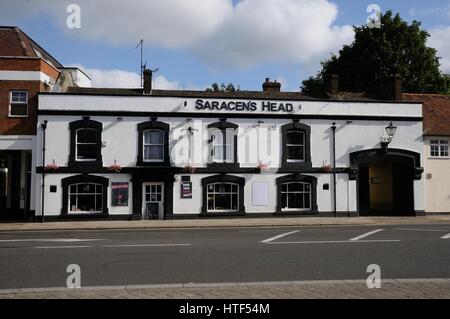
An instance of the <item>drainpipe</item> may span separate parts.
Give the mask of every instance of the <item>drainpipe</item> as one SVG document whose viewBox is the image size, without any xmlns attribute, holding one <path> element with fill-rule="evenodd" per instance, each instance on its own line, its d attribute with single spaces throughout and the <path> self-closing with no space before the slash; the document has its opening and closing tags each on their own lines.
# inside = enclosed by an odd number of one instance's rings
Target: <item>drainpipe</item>
<svg viewBox="0 0 450 319">
<path fill-rule="evenodd" d="M 337 202 L 336 179 L 336 127 L 337 129 L 336 123 L 333 123 L 331 127 L 332 131 L 332 135 L 333 155 L 333 159 L 332 157 L 333 163 L 333 202 L 334 214 L 336 218 L 337 216 Z"/>
<path fill-rule="evenodd" d="M 43 144 L 42 151 L 42 165 L 43 169 L 42 174 L 42 180 L 41 199 L 41 223 L 44 223 L 44 210 L 45 204 L 44 206 L 45 194 L 45 169 L 46 141 L 46 132 L 48 120 L 47 122 L 46 120 L 41 124 L 43 137 L 42 146 Z"/>
</svg>

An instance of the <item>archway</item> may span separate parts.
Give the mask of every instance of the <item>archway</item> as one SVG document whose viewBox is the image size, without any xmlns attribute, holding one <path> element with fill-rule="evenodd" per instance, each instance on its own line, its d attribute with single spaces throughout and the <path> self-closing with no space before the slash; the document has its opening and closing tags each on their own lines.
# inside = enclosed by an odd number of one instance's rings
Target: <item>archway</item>
<svg viewBox="0 0 450 319">
<path fill-rule="evenodd" d="M 420 167 L 420 153 L 397 149 L 374 149 L 372 150 L 366 150 L 350 154 L 350 159 L 352 170 L 350 178 L 357 180 L 358 211 L 361 216 L 411 216 L 415 215 L 414 195 L 414 179 L 420 180 L 424 169 Z"/>
</svg>

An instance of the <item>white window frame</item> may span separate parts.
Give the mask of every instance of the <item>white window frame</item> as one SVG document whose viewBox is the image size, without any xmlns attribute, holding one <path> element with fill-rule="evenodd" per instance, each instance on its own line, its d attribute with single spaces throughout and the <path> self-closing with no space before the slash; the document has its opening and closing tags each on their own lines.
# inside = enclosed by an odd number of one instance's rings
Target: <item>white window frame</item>
<svg viewBox="0 0 450 319">
<path fill-rule="evenodd" d="M 228 134 L 228 129 L 222 130 L 217 129 L 211 134 L 212 156 L 212 163 L 230 163 L 234 162 L 234 134 Z M 216 151 L 216 148 L 221 148 L 222 152 L 222 158 L 217 157 Z M 216 135 L 220 135 L 221 141 L 217 142 Z"/>
<path fill-rule="evenodd" d="M 28 91 L 24 90 L 12 90 L 10 91 L 9 102 L 9 111 L 8 113 L 10 118 L 24 118 L 28 117 Z M 26 105 L 27 114 L 25 115 L 15 115 L 11 114 L 12 108 L 12 104 L 19 105 Z M 22 101 L 17 102 L 13 102 L 13 93 L 25 93 L 25 102 L 20 102 Z"/>
<path fill-rule="evenodd" d="M 286 152 L 286 161 L 289 163 L 304 163 L 306 160 L 306 153 L 305 155 L 306 149 L 306 135 L 305 131 L 292 129 L 293 130 L 288 130 L 286 134 L 286 146 L 285 144 Z M 301 159 L 289 159 L 288 151 L 288 147 L 299 147 L 303 148 L 303 158 Z M 299 143 L 301 144 L 289 144 L 287 141 L 290 133 L 298 133 L 302 134 L 303 138 L 303 140 Z"/>
<path fill-rule="evenodd" d="M 214 182 L 216 183 L 211 183 L 206 186 L 207 188 L 207 212 L 210 213 L 234 213 L 239 212 L 240 207 L 239 206 L 239 184 L 227 182 Z M 220 210 L 216 209 L 215 197 L 214 200 L 214 209 L 212 210 L 209 209 L 209 199 L 210 195 L 230 195 L 230 207 L 232 207 L 233 201 L 233 195 L 237 195 L 237 209 L 235 210 L 230 209 L 224 210 Z M 216 192 L 215 190 L 215 186 L 217 185 L 230 185 L 231 187 L 231 191 L 229 192 Z M 233 193 L 233 186 L 237 186 L 237 191 Z M 212 192 L 208 189 L 212 185 L 214 189 Z"/>
<path fill-rule="evenodd" d="M 92 128 L 80 128 L 75 131 L 75 157 L 76 161 L 81 162 L 94 162 L 98 160 L 98 158 L 97 157 L 92 159 L 79 159 L 78 156 L 78 145 L 96 145 L 96 147 L 98 147 L 98 143 L 79 143 L 78 140 L 78 131 L 84 130 L 88 130 L 93 131 L 96 135 L 98 131 Z"/>
<path fill-rule="evenodd" d="M 288 183 L 283 183 L 281 186 L 281 196 L 283 196 L 283 194 L 286 194 L 286 199 L 287 209 L 286 207 L 282 207 L 282 211 L 288 211 L 286 212 L 293 211 L 306 211 L 304 212 L 312 211 L 312 184 L 307 182 L 286 182 Z M 289 208 L 289 194 L 302 194 L 303 197 L 304 195 L 305 194 L 309 194 L 309 204 L 310 208 Z M 308 191 L 289 191 L 289 185 L 291 185 L 292 184 L 298 184 L 309 185 L 310 189 L 308 193 Z M 287 184 L 287 191 L 283 191 L 283 186 Z"/>
<path fill-rule="evenodd" d="M 103 190 L 104 185 L 93 183 L 75 183 L 77 184 L 73 184 L 69 185 L 68 190 L 68 210 L 69 214 L 102 214 L 103 210 L 101 211 L 72 211 L 71 206 L 71 196 L 76 196 L 76 205 L 74 206 L 78 207 L 78 196 L 88 195 L 89 196 L 94 196 L 94 201 L 95 209 L 97 206 L 97 195 L 101 195 L 102 210 L 103 208 L 104 210 L 103 204 L 104 197 Z M 74 185 L 78 188 L 79 185 L 93 185 L 94 187 L 94 193 L 78 193 L 77 189 L 76 193 L 71 193 L 71 189 Z M 101 186 L 101 192 L 97 194 L 97 186 Z"/>
<path fill-rule="evenodd" d="M 164 162 L 165 156 L 165 133 L 163 130 L 159 129 L 148 129 L 143 131 L 143 140 L 142 138 L 143 143 L 142 147 L 143 155 L 143 161 L 146 163 L 160 163 Z M 160 159 L 146 159 L 145 156 L 146 158 L 145 147 L 147 146 L 162 146 L 162 158 Z M 157 132 L 162 134 L 162 143 L 160 144 L 147 144 L 145 141 L 145 134 L 148 132 Z"/>
<path fill-rule="evenodd" d="M 450 142 L 448 139 L 444 139 L 440 138 L 441 139 L 431 139 L 430 142 L 430 157 L 435 159 L 444 158 L 450 158 Z M 437 149 L 438 155 L 433 155 L 433 147 L 437 147 Z M 444 153 L 445 151 L 448 155 L 443 155 Z"/>
</svg>

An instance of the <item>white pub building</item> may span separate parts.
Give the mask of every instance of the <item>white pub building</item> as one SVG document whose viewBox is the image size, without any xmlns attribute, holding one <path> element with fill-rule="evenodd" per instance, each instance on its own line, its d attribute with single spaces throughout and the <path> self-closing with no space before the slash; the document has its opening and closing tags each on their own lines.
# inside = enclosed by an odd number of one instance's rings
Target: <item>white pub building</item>
<svg viewBox="0 0 450 319">
<path fill-rule="evenodd" d="M 39 93 L 35 216 L 58 219 L 72 218 L 149 219 L 195 218 L 200 217 L 296 215 L 304 216 L 415 215 L 424 213 L 423 147 L 422 104 L 363 99 L 314 99 L 298 93 L 281 92 L 279 83 L 266 81 L 263 92 L 204 92 L 151 90 L 151 71 L 145 71 L 144 89 L 112 89 L 72 88 L 64 93 Z"/>
</svg>

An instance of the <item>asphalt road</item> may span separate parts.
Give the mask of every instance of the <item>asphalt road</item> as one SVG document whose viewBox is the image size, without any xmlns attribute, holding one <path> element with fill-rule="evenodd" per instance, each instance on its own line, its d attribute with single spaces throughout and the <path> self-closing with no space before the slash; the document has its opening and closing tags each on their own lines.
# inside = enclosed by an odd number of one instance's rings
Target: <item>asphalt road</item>
<svg viewBox="0 0 450 319">
<path fill-rule="evenodd" d="M 423 278 L 450 278 L 450 225 L 427 225 L 397 226 L 276 228 L 220 229 L 97 231 L 76 231 L 0 233 L 0 289 L 66 287 L 67 265 L 74 264 L 80 265 L 82 286 L 100 286 L 201 283 L 259 282 L 278 281 L 364 279 L 368 277 L 366 270 L 369 264 L 380 264 L 382 279 Z"/>
</svg>

